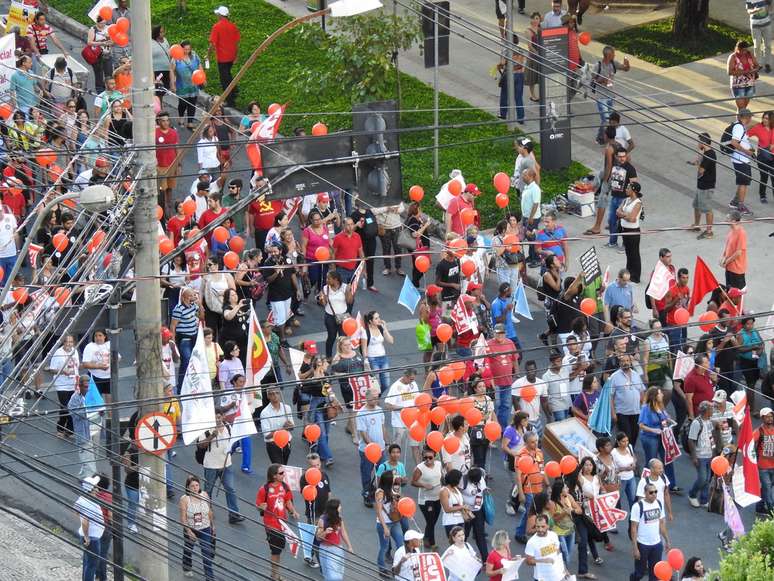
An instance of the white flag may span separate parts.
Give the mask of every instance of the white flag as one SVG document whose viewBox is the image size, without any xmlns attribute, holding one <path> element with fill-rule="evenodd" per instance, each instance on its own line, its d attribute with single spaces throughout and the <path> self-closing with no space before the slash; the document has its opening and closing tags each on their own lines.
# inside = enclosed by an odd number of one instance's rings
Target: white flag
<svg viewBox="0 0 774 581">
<path fill-rule="evenodd" d="M 237 412 L 233 419 L 230 435 L 231 435 L 231 446 L 243 438 L 257 433 L 257 429 L 250 410 L 250 406 L 248 401 L 252 394 L 245 390 L 238 391 L 239 399 L 239 404 L 237 408 Z"/>
<path fill-rule="evenodd" d="M 676 280 L 673 274 L 659 259 L 655 266 L 654 271 L 650 280 L 646 294 L 656 300 L 661 300 L 668 293 L 670 286 L 670 282 Z"/>
<path fill-rule="evenodd" d="M 678 349 L 678 351 L 675 360 L 673 374 L 673 380 L 684 380 L 688 374 L 695 366 L 695 362 L 693 356 L 687 354 Z"/>
<path fill-rule="evenodd" d="M 181 419 L 183 440 L 186 445 L 190 444 L 206 431 L 216 427 L 215 408 L 212 396 L 212 388 L 202 328 L 201 325 L 198 330 L 196 342 L 190 358 L 181 389 L 181 402 L 182 412 Z"/>
</svg>

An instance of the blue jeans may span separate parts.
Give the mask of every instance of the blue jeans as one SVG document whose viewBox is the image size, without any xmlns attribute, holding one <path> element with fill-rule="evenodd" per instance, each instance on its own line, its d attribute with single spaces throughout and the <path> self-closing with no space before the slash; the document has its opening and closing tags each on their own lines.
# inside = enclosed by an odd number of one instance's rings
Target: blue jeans
<svg viewBox="0 0 774 581">
<path fill-rule="evenodd" d="M 368 359 L 372 372 L 376 373 L 377 371 L 389 368 L 389 361 L 387 356 L 386 356 L 370 357 L 369 355 Z M 378 375 L 380 386 L 381 395 L 385 393 L 390 387 L 390 380 L 389 371 L 380 371 Z"/>
<path fill-rule="evenodd" d="M 340 545 L 333 545 L 326 543 L 320 546 L 319 555 L 319 560 L 324 581 L 342 581 L 344 577 L 344 567 L 345 559 L 343 547 Z"/>
<path fill-rule="evenodd" d="M 561 421 L 570 417 L 570 410 L 561 410 L 557 411 L 552 411 L 553 421 Z"/>
<path fill-rule="evenodd" d="M 618 229 L 619 219 L 616 213 L 617 210 L 625 199 L 626 198 L 619 198 L 611 196 L 609 206 L 608 223 L 610 234 L 608 243 L 612 245 L 617 244 L 618 235 L 617 237 Z"/>
<path fill-rule="evenodd" d="M 387 527 L 389 528 L 389 536 L 385 538 L 382 525 L 377 520 L 376 525 L 376 531 L 379 542 L 379 547 L 377 559 L 377 564 L 380 569 L 386 569 L 385 558 L 390 542 L 390 537 L 397 548 L 403 545 L 403 531 L 400 520 L 392 523 L 387 523 Z"/>
<path fill-rule="evenodd" d="M 308 271 L 310 283 L 312 287 L 316 287 L 320 290 L 322 290 L 324 286 L 329 266 L 315 261 L 308 261 Z"/>
<path fill-rule="evenodd" d="M 635 560 L 634 567 L 634 571 L 630 576 L 630 581 L 638 581 L 647 574 L 650 581 L 658 581 L 653 571 L 656 564 L 661 560 L 663 552 L 662 542 L 660 542 L 655 545 L 644 545 L 638 542 L 637 544 L 640 554 L 640 559 Z"/>
<path fill-rule="evenodd" d="M 498 386 L 497 384 L 495 397 L 496 401 L 496 414 L 498 422 L 503 430 L 509 425 L 511 413 L 511 406 L 512 406 L 510 385 Z"/>
<path fill-rule="evenodd" d="M 645 455 L 645 461 L 646 465 L 652 458 L 657 458 L 664 462 L 665 452 L 660 436 L 656 437 L 652 437 L 642 432 L 640 438 Z M 670 489 L 677 486 L 674 468 L 674 462 L 665 465 L 665 473 L 670 482 Z"/>
<path fill-rule="evenodd" d="M 14 366 L 13 363 L 13 359 L 10 357 L 1 361 L 0 362 L 0 385 L 6 380 L 4 379 L 10 378 L 12 374 Z"/>
<path fill-rule="evenodd" d="M 568 567 L 571 561 L 572 554 L 572 550 L 574 546 L 575 542 L 575 531 L 563 536 L 558 536 L 560 543 L 560 547 L 564 560 L 565 566 Z"/>
<path fill-rule="evenodd" d="M 125 495 L 127 499 L 127 525 L 129 526 L 136 525 L 137 510 L 139 505 L 139 490 L 131 488 L 125 486 Z"/>
<path fill-rule="evenodd" d="M 0 258 L 0 266 L 3 270 L 2 279 L 2 285 L 5 285 L 17 260 L 16 256 Z"/>
<path fill-rule="evenodd" d="M 526 493 L 525 496 L 524 506 L 525 510 L 517 527 L 515 533 L 516 538 L 522 537 L 526 537 L 526 527 L 529 513 L 531 507 L 533 503 L 533 494 L 529 493 Z"/>
<path fill-rule="evenodd" d="M 329 447 L 328 440 L 328 430 L 329 426 L 327 420 L 325 412 L 328 399 L 323 397 L 312 396 L 309 409 L 307 413 L 307 422 L 319 425 L 321 432 L 320 436 L 316 443 L 317 448 L 320 458 L 323 462 L 332 458 L 332 454 Z"/>
<path fill-rule="evenodd" d="M 761 484 L 761 499 L 760 508 L 764 508 L 769 511 L 774 510 L 774 469 L 760 469 L 759 472 Z"/>
<path fill-rule="evenodd" d="M 214 580 L 212 564 L 214 553 L 212 542 L 212 538 L 211 527 L 200 530 L 192 530 L 200 544 L 204 572 L 206 581 L 210 581 Z M 182 564 L 183 571 L 192 571 L 192 553 L 195 542 L 184 532 L 184 544 Z"/>
<path fill-rule="evenodd" d="M 598 132 L 597 138 L 600 139 L 604 138 L 604 132 L 608 122 L 610 114 L 614 106 L 614 101 L 612 97 L 603 97 L 597 99 L 597 108 L 600 118 L 600 126 Z"/>
<path fill-rule="evenodd" d="M 252 443 L 250 437 L 247 437 L 240 439 L 238 443 L 235 443 L 232 449 L 232 453 L 238 445 L 241 449 L 242 456 L 241 469 L 244 471 L 248 472 L 251 470 L 252 448 Z"/>
<path fill-rule="evenodd" d="M 698 464 L 696 468 L 697 477 L 689 492 L 689 498 L 698 498 L 700 504 L 705 504 L 708 502 L 708 498 L 710 479 L 711 475 L 710 468 L 712 458 L 698 458 Z"/>
<path fill-rule="evenodd" d="M 196 336 L 176 335 L 176 342 L 180 355 L 176 391 L 179 396 L 185 375 L 196 340 Z"/>
<path fill-rule="evenodd" d="M 90 537 L 88 547 L 83 546 L 82 571 L 82 581 L 94 581 L 100 560 L 101 548 L 101 540 L 98 538 Z"/>
<path fill-rule="evenodd" d="M 371 482 L 375 464 L 371 463 L 366 457 L 363 451 L 359 451 L 360 461 L 361 490 L 361 494 L 364 499 L 368 499 L 370 483 Z"/>
<path fill-rule="evenodd" d="M 471 349 L 468 347 L 461 347 L 457 346 L 455 350 L 458 356 L 462 358 L 471 357 L 472 357 L 473 353 Z"/>
<path fill-rule="evenodd" d="M 620 481 L 620 489 L 621 493 L 619 502 L 622 506 L 622 500 L 624 496 L 627 498 L 629 513 L 636 502 L 637 502 L 636 491 L 637 480 L 635 476 L 629 479 Z"/>
<path fill-rule="evenodd" d="M 226 499 L 230 517 L 235 516 L 239 514 L 239 510 L 236 493 L 234 487 L 234 476 L 231 467 L 223 469 L 204 468 L 205 485 L 205 489 L 210 497 L 214 501 L 213 491 L 217 480 L 220 479 L 226 494 Z"/>
<path fill-rule="evenodd" d="M 513 77 L 515 93 L 515 97 L 516 115 L 517 121 L 523 121 L 525 117 L 525 111 L 523 103 L 524 72 L 514 72 Z M 509 100 L 507 79 L 504 75 L 500 87 L 500 105 L 499 116 L 503 119 L 507 118 L 508 99 Z"/>
<path fill-rule="evenodd" d="M 109 559 L 108 554 L 110 549 L 112 538 L 112 534 L 110 530 L 106 529 L 100 540 L 99 562 L 97 567 L 96 576 L 97 581 L 107 581 L 107 567 Z"/>
<path fill-rule="evenodd" d="M 597 559 L 599 555 L 595 543 L 591 537 L 589 529 L 584 520 L 580 519 L 575 519 L 576 530 L 578 537 L 578 574 L 581 575 L 588 573 L 588 552 L 590 552 L 593 559 Z"/>
<path fill-rule="evenodd" d="M 687 327 L 669 327 L 664 330 L 669 340 L 669 348 L 671 353 L 675 354 L 687 343 Z"/>
</svg>

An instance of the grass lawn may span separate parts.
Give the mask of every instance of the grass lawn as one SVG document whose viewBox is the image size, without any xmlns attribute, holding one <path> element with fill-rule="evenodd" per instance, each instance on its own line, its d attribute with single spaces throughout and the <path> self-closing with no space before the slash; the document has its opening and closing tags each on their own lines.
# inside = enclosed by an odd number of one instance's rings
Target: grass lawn
<svg viewBox="0 0 774 581">
<path fill-rule="evenodd" d="M 403 183 L 405 193 L 412 184 L 420 184 L 431 197 L 436 192 L 451 169 L 460 168 L 468 181 L 476 183 L 484 194 L 477 201 L 484 225 L 491 228 L 504 213 L 494 204 L 495 193 L 492 176 L 499 171 L 512 173 L 514 158 L 512 135 L 503 124 L 489 124 L 470 128 L 441 130 L 441 144 L 460 144 L 439 149 L 441 179 L 432 180 L 432 151 L 410 151 L 416 148 L 431 146 L 433 142 L 432 131 L 404 133 L 401 137 Z M 283 125 L 287 134 L 290 127 L 305 126 L 310 134 L 314 122 L 323 121 L 331 131 L 351 129 L 351 103 L 334 88 L 324 94 L 308 96 L 287 80 L 295 67 L 326 67 L 326 57 L 294 31 L 280 37 L 256 63 L 240 85 L 238 105 L 243 108 L 249 101 L 256 100 L 265 108 L 271 102 L 290 103 Z M 200 55 L 206 53 L 209 30 L 215 20 L 211 0 L 188 0 L 188 15 L 179 19 L 176 0 L 153 0 L 152 5 L 153 21 L 164 25 L 170 44 L 188 39 Z M 230 6 L 233 19 L 241 29 L 240 62 L 270 34 L 291 18 L 286 13 L 260 0 Z M 401 128 L 432 125 L 433 92 L 431 87 L 411 76 L 401 75 L 402 107 Z M 497 121 L 493 115 L 445 94 L 440 94 L 441 124 Z M 565 171 L 543 172 L 542 184 L 547 198 L 566 191 L 568 184 L 589 172 L 583 165 L 575 162 Z M 91 0 L 50 0 L 51 6 L 86 24 L 91 24 L 86 14 L 92 4 Z M 208 70 L 208 92 L 215 94 L 220 90 L 216 67 Z M 437 215 L 435 204 L 427 203 L 426 210 Z M 302 112 L 319 112 L 319 115 L 291 115 Z"/>
<path fill-rule="evenodd" d="M 596 39 L 600 42 L 614 46 L 619 54 L 629 54 L 662 67 L 671 67 L 721 54 L 730 54 L 738 40 L 743 39 L 752 42 L 749 32 L 741 31 L 716 21 L 710 21 L 707 35 L 700 40 L 679 42 L 672 35 L 673 18 L 668 18 L 619 31 Z"/>
</svg>

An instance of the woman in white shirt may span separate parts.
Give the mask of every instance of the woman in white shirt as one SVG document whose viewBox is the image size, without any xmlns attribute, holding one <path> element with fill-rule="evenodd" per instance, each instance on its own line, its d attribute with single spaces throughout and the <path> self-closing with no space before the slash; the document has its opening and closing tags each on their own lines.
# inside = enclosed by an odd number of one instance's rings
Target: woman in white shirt
<svg viewBox="0 0 774 581">
<path fill-rule="evenodd" d="M 466 520 L 471 520 L 472 515 L 469 509 L 465 506 L 462 492 L 459 487 L 462 480 L 462 473 L 458 470 L 454 469 L 447 472 L 445 479 L 445 486 L 440 489 L 439 496 L 442 511 L 441 518 L 447 537 L 455 526 L 463 526 Z"/>
<path fill-rule="evenodd" d="M 219 175 L 221 163 L 218 154 L 218 141 L 215 128 L 212 124 L 206 125 L 202 136 L 198 142 L 197 147 L 197 157 L 200 170 L 206 170 L 211 175 L 213 180 Z"/>
<path fill-rule="evenodd" d="M 324 322 L 327 333 L 326 344 L 326 357 L 331 358 L 333 353 L 333 349 L 337 336 L 344 334 L 340 324 L 350 316 L 348 312 L 353 302 L 353 298 L 348 284 L 343 283 L 340 274 L 336 271 L 328 271 L 326 278 L 326 284 L 318 296 L 318 300 L 324 307 Z"/>
<path fill-rule="evenodd" d="M 463 526 L 455 526 L 450 530 L 449 539 L 451 544 L 443 554 L 441 560 L 445 565 L 448 571 L 447 576 L 448 581 L 462 581 L 462 578 L 456 575 L 452 567 L 446 566 L 445 561 L 455 555 L 461 553 L 470 557 L 470 558 L 480 562 L 481 560 L 469 543 L 466 542 L 466 535 Z"/>
<path fill-rule="evenodd" d="M 223 321 L 224 296 L 227 289 L 236 290 L 236 285 L 233 277 L 231 273 L 219 271 L 217 258 L 210 257 L 207 261 L 207 275 L 203 277 L 202 296 L 204 301 L 205 313 L 205 325 L 214 331 L 216 341 Z"/>
<path fill-rule="evenodd" d="M 107 335 L 105 330 L 99 329 L 94 331 L 92 342 L 88 343 L 84 349 L 82 361 L 82 367 L 88 370 L 98 390 L 107 404 L 112 401 L 110 393 L 110 343 L 107 339 Z"/>
<path fill-rule="evenodd" d="M 417 503 L 425 519 L 424 548 L 431 551 L 437 551 L 435 540 L 435 525 L 440 514 L 441 506 L 439 498 L 442 482 L 442 465 L 436 458 L 436 453 L 431 449 L 426 447 L 422 453 L 423 461 L 417 465 L 412 475 L 411 485 L 419 488 Z"/>
<path fill-rule="evenodd" d="M 641 274 L 640 239 L 640 221 L 642 212 L 641 185 L 637 182 L 629 182 L 626 192 L 627 196 L 616 211 L 620 224 L 620 230 L 623 234 L 623 243 L 626 256 L 626 268 L 630 273 L 632 282 L 639 285 Z"/>
<path fill-rule="evenodd" d="M 580 463 L 580 468 L 578 476 L 578 484 L 580 485 L 583 495 L 584 512 L 589 515 L 588 505 L 591 500 L 602 493 L 601 482 L 597 473 L 597 467 L 594 459 L 590 456 L 585 456 Z M 612 551 L 613 547 L 606 532 L 602 534 L 606 550 Z M 594 560 L 598 565 L 598 558 Z"/>
<path fill-rule="evenodd" d="M 464 504 L 470 511 L 473 516 L 472 519 L 465 523 L 465 529 L 466 537 L 470 538 L 471 530 L 482 561 L 488 554 L 485 516 L 483 509 L 483 501 L 485 492 L 488 487 L 486 483 L 485 474 L 484 470 L 478 466 L 470 469 L 464 481 L 464 486 L 462 490 Z"/>
<path fill-rule="evenodd" d="M 636 486 L 635 471 L 637 463 L 637 458 L 630 443 L 627 435 L 623 432 L 619 432 L 616 437 L 616 445 L 612 451 L 612 456 L 620 482 L 621 497 L 626 496 L 628 503 L 629 512 L 637 499 L 636 494 Z"/>
<path fill-rule="evenodd" d="M 385 344 L 392 344 L 394 340 L 387 328 L 386 323 L 381 319 L 380 314 L 376 311 L 371 311 L 364 316 L 364 323 L 366 331 L 366 340 L 361 342 L 361 348 L 364 356 L 369 364 L 371 371 L 378 372 L 381 394 L 385 393 L 388 389 L 390 385 L 389 371 L 380 371 L 385 370 L 389 367 L 389 361 L 386 353 Z"/>
<path fill-rule="evenodd" d="M 281 429 L 292 430 L 295 425 L 292 408 L 282 401 L 282 395 L 279 387 L 271 387 L 266 392 L 269 403 L 260 413 L 261 429 L 264 438 L 267 454 L 271 463 L 287 465 L 291 450 L 290 442 L 282 449 L 274 443 L 274 432 Z"/>
<path fill-rule="evenodd" d="M 63 438 L 72 435 L 72 420 L 67 407 L 70 399 L 77 385 L 79 376 L 78 372 L 80 364 L 78 352 L 75 348 L 75 341 L 73 335 L 64 335 L 62 346 L 57 349 L 52 356 L 49 365 L 48 372 L 54 375 L 53 380 L 60 406 L 60 413 L 57 425 L 57 437 Z"/>
</svg>

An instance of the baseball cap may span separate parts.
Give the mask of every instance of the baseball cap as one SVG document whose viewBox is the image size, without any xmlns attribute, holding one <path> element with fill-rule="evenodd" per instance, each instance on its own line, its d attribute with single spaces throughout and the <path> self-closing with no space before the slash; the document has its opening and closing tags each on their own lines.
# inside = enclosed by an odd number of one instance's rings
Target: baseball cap
<svg viewBox="0 0 774 581">
<path fill-rule="evenodd" d="M 311 355 L 316 355 L 317 353 L 317 349 L 316 342 L 311 340 L 306 340 L 308 341 L 304 341 L 303 346 L 304 351 Z"/>
<path fill-rule="evenodd" d="M 228 17 L 230 13 L 228 7 L 222 5 L 220 6 L 214 10 L 214 13 L 221 16 Z"/>
<path fill-rule="evenodd" d="M 100 481 L 100 475 L 94 475 L 83 479 L 81 485 L 82 490 L 86 492 L 90 492 Z"/>
<path fill-rule="evenodd" d="M 199 170 L 198 174 L 199 176 L 206 175 L 210 175 L 208 170 L 204 168 L 203 168 Z"/>
<path fill-rule="evenodd" d="M 767 415 L 774 414 L 774 410 L 771 409 L 773 408 L 765 407 L 760 410 L 760 416 L 762 417 Z"/>
<path fill-rule="evenodd" d="M 726 402 L 727 400 L 727 395 L 725 391 L 721 390 L 717 390 L 714 394 L 712 401 L 717 403 Z"/>
<path fill-rule="evenodd" d="M 506 332 L 505 325 L 501 323 L 499 323 L 494 326 L 494 333 L 504 333 Z"/>
<path fill-rule="evenodd" d="M 329 202 L 330 198 L 329 196 L 326 192 L 322 192 L 317 194 L 317 201 L 320 202 Z"/>
<path fill-rule="evenodd" d="M 109 167 L 109 163 L 106 159 L 102 157 L 98 157 L 95 161 L 95 167 L 101 168 L 105 168 Z"/>
<path fill-rule="evenodd" d="M 481 194 L 480 190 L 479 189 L 475 183 L 468 183 L 465 188 L 465 192 L 471 193 L 475 196 L 477 196 Z"/>
<path fill-rule="evenodd" d="M 428 296 L 432 296 L 438 294 L 443 290 L 440 286 L 433 284 L 429 284 L 426 289 L 426 293 Z"/>
<path fill-rule="evenodd" d="M 738 117 L 742 117 L 746 116 L 748 117 L 752 117 L 752 113 L 750 109 L 746 108 L 743 108 L 738 111 Z"/>
<path fill-rule="evenodd" d="M 417 531 L 413 530 L 408 530 L 404 535 L 404 540 L 407 541 L 417 540 L 421 540 L 425 537 L 424 536 L 423 534 Z"/>
<path fill-rule="evenodd" d="M 467 289 L 468 291 L 472 291 L 481 289 L 482 285 L 478 283 L 472 282 L 468 284 Z"/>
<path fill-rule="evenodd" d="M 744 295 L 745 293 L 741 290 L 735 287 L 733 287 L 729 289 L 727 293 L 729 298 L 738 298 Z"/>
<path fill-rule="evenodd" d="M 166 327 L 162 327 L 161 330 L 161 336 L 162 340 L 169 340 L 172 338 L 172 334 L 170 330 Z"/>
</svg>

